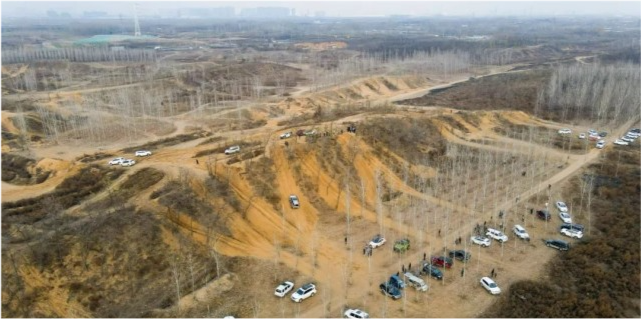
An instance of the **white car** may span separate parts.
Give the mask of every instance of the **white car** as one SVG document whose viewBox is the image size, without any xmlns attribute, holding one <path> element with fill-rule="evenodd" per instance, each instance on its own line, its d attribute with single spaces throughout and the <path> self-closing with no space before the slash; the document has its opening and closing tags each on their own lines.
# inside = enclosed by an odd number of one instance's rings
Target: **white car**
<svg viewBox="0 0 641 319">
<path fill-rule="evenodd" d="M 491 243 L 491 241 L 489 238 L 480 236 L 472 236 L 471 238 L 471 242 L 475 244 L 480 245 L 485 247 L 489 247 Z"/>
<path fill-rule="evenodd" d="M 386 243 L 386 239 L 382 236 L 381 235 L 377 235 L 369 242 L 369 246 L 373 248 L 376 248 L 381 246 Z"/>
<path fill-rule="evenodd" d="M 288 138 L 292 136 L 292 132 L 288 132 L 284 133 L 280 135 L 280 139 L 284 139 Z"/>
<path fill-rule="evenodd" d="M 369 318 L 369 314 L 361 310 L 357 309 L 347 309 L 344 314 L 345 318 L 351 318 L 356 319 Z"/>
<path fill-rule="evenodd" d="M 620 139 L 616 139 L 614 142 L 614 144 L 619 145 L 629 145 L 629 143 Z"/>
<path fill-rule="evenodd" d="M 620 139 L 626 142 L 630 143 L 634 142 L 634 139 L 630 137 L 627 136 L 627 135 L 623 137 Z"/>
<path fill-rule="evenodd" d="M 639 137 L 641 134 L 633 131 L 628 131 L 630 132 L 627 132 L 626 136 L 629 136 L 635 139 Z"/>
<path fill-rule="evenodd" d="M 576 229 L 572 229 L 564 228 L 560 230 L 560 233 L 572 238 L 577 238 L 579 239 L 583 237 L 583 235 L 582 231 Z"/>
<path fill-rule="evenodd" d="M 144 156 L 148 156 L 152 155 L 152 152 L 147 150 L 140 150 L 135 152 L 135 156 L 140 157 Z"/>
<path fill-rule="evenodd" d="M 601 149 L 603 149 L 605 145 L 605 141 L 603 140 L 601 140 L 596 143 L 596 148 Z"/>
<path fill-rule="evenodd" d="M 571 130 L 567 128 L 562 128 L 564 129 L 561 129 L 557 132 L 560 134 L 571 134 Z"/>
<path fill-rule="evenodd" d="M 481 285 L 492 294 L 494 295 L 499 294 L 501 293 L 501 289 L 498 286 L 491 278 L 487 277 L 483 277 L 480 281 Z"/>
<path fill-rule="evenodd" d="M 508 241 L 508 237 L 505 234 L 498 230 L 490 228 L 489 227 L 486 233 L 486 236 L 490 237 L 502 243 Z"/>
<path fill-rule="evenodd" d="M 566 223 L 571 224 L 572 222 L 572 220 L 570 214 L 566 212 L 561 212 L 560 211 L 559 216 L 565 224 Z"/>
<path fill-rule="evenodd" d="M 525 229 L 520 225 L 516 225 L 513 227 L 513 231 L 517 237 L 522 238 L 520 239 L 528 240 L 530 239 L 529 235 Z"/>
<path fill-rule="evenodd" d="M 588 131 L 589 135 L 598 135 L 598 132 L 596 130 L 592 129 L 591 129 Z"/>
<path fill-rule="evenodd" d="M 294 283 L 289 281 L 283 281 L 275 290 L 275 295 L 279 297 L 284 297 L 287 293 L 293 289 L 294 285 Z"/>
<path fill-rule="evenodd" d="M 292 194 L 289 197 L 290 206 L 295 209 L 299 208 L 300 207 L 300 203 L 298 198 L 297 196 Z"/>
<path fill-rule="evenodd" d="M 136 162 L 133 160 L 125 159 L 127 160 L 122 161 L 120 164 L 121 166 L 126 167 L 133 166 Z"/>
<path fill-rule="evenodd" d="M 579 139 L 584 139 L 586 138 L 586 134 L 584 133 L 580 133 L 578 136 Z"/>
<path fill-rule="evenodd" d="M 310 297 L 316 294 L 316 288 L 314 284 L 310 283 L 304 285 L 296 291 L 296 292 L 292 294 L 291 299 L 296 302 L 301 302 L 301 301 Z"/>
<path fill-rule="evenodd" d="M 567 206 L 564 202 L 560 201 L 557 201 L 556 204 L 556 206 L 560 212 L 567 212 L 568 210 Z"/>
<path fill-rule="evenodd" d="M 109 165 L 120 165 L 123 161 L 127 160 L 126 159 L 122 157 L 120 157 L 112 159 L 109 163 Z"/>
<path fill-rule="evenodd" d="M 232 146 L 225 150 L 224 153 L 227 155 L 236 153 L 240 151 L 240 146 L 236 145 L 234 146 Z"/>
</svg>

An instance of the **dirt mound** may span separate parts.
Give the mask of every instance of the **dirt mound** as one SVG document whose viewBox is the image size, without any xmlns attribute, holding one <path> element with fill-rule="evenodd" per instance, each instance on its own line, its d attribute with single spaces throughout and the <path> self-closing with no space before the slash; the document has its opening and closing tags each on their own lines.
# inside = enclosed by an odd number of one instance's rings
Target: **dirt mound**
<svg viewBox="0 0 641 319">
<path fill-rule="evenodd" d="M 356 80 L 347 84 L 324 89 L 319 92 L 285 100 L 279 104 L 281 108 L 298 107 L 305 109 L 317 107 L 339 107 L 348 104 L 366 105 L 376 100 L 382 100 L 392 96 L 397 93 L 422 87 L 430 84 L 430 81 L 423 77 L 415 76 L 377 76 L 368 78 Z"/>
<path fill-rule="evenodd" d="M 37 162 L 33 159 L 27 158 L 16 154 L 6 153 L 2 153 L 2 181 L 5 182 L 17 185 L 30 185 L 43 183 L 48 179 L 52 172 L 56 172 L 58 161 L 45 159 Z"/>
</svg>

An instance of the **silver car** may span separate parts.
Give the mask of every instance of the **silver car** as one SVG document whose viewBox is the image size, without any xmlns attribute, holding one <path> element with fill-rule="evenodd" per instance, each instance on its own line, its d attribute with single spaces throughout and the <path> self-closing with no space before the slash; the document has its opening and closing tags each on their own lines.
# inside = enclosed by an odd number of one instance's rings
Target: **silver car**
<svg viewBox="0 0 641 319">
<path fill-rule="evenodd" d="M 491 243 L 490 239 L 486 237 L 480 236 L 472 236 L 471 238 L 471 242 L 475 244 L 480 245 L 485 247 L 489 247 Z"/>
</svg>

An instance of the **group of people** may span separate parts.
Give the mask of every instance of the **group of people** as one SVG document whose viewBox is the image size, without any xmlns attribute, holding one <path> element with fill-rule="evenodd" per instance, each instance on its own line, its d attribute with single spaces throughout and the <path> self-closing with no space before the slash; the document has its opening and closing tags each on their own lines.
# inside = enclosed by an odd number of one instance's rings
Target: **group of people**
<svg viewBox="0 0 641 319">
<path fill-rule="evenodd" d="M 369 257 L 372 256 L 373 249 L 372 248 L 370 245 L 366 245 L 363 249 L 363 254 Z"/>
</svg>

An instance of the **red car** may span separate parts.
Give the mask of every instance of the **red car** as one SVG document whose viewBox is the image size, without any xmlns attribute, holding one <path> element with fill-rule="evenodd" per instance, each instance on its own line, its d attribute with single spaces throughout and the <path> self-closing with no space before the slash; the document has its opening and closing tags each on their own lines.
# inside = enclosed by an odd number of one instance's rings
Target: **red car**
<svg viewBox="0 0 641 319">
<path fill-rule="evenodd" d="M 432 257 L 431 260 L 432 265 L 438 266 L 440 267 L 451 268 L 452 264 L 453 266 L 453 261 L 451 258 L 443 256 L 438 256 L 440 257 Z"/>
</svg>

